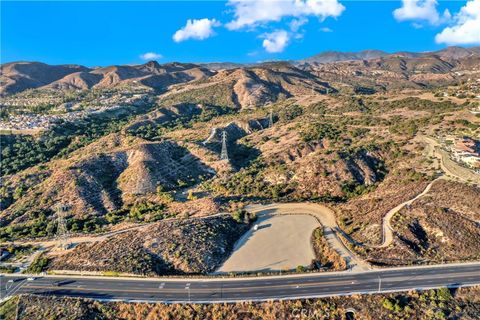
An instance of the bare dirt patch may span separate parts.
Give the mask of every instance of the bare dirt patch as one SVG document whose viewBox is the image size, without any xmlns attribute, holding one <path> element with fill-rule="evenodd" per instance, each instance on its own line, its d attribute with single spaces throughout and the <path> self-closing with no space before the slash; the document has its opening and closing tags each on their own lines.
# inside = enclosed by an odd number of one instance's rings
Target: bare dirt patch
<svg viewBox="0 0 480 320">
<path fill-rule="evenodd" d="M 311 238 L 312 232 L 320 225 L 314 217 L 307 215 L 279 215 L 265 214 L 258 217 L 258 230 L 250 229 L 235 245 L 233 253 L 218 270 L 218 272 L 228 272 L 271 271 L 286 270 L 293 269 L 299 265 L 306 266 L 310 264 L 315 257 L 311 242 Z"/>
</svg>

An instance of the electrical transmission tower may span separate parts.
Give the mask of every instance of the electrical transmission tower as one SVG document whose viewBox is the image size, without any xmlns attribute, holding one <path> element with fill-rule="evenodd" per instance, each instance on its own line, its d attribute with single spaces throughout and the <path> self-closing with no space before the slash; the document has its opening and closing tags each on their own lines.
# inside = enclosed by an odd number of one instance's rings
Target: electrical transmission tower
<svg viewBox="0 0 480 320">
<path fill-rule="evenodd" d="M 66 249 L 67 249 L 69 245 L 68 240 L 68 231 L 66 222 L 66 218 L 68 211 L 68 206 L 64 204 L 59 204 L 56 209 L 57 215 L 57 240 L 59 240 L 60 246 L 61 248 Z"/>
<path fill-rule="evenodd" d="M 273 127 L 273 115 L 272 111 L 270 111 L 269 116 L 269 122 L 268 127 L 271 128 Z"/>
<path fill-rule="evenodd" d="M 222 142 L 221 157 L 220 155 L 221 160 L 229 160 L 227 149 L 227 138 L 226 131 L 222 131 Z"/>
</svg>

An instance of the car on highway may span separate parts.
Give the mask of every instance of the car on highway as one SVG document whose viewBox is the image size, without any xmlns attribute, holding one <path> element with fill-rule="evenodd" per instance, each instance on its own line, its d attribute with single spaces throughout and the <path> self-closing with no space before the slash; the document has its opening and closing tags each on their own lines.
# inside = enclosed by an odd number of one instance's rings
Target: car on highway
<svg viewBox="0 0 480 320">
<path fill-rule="evenodd" d="M 28 276 L 27 281 L 33 281 L 37 278 L 33 277 L 29 277 Z"/>
<path fill-rule="evenodd" d="M 52 285 L 58 287 L 68 284 L 75 282 L 74 280 L 58 280 L 60 281 L 53 282 Z"/>
<path fill-rule="evenodd" d="M 24 280 L 24 278 L 16 278 L 8 280 L 8 283 L 12 283 Z"/>
</svg>

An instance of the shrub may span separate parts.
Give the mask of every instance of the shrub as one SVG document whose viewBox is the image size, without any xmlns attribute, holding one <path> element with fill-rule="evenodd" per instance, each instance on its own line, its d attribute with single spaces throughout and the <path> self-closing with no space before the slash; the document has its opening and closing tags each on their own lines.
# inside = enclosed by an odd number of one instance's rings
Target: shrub
<svg viewBox="0 0 480 320">
<path fill-rule="evenodd" d="M 391 311 L 393 311 L 395 307 L 395 303 L 390 300 L 389 298 L 385 298 L 382 303 L 383 307 Z"/>
<path fill-rule="evenodd" d="M 46 270 L 47 267 L 50 259 L 42 255 L 39 255 L 25 271 L 25 273 L 40 273 Z"/>
<path fill-rule="evenodd" d="M 296 268 L 296 272 L 301 273 L 306 271 L 306 268 L 304 266 L 300 265 L 299 264 Z"/>
</svg>

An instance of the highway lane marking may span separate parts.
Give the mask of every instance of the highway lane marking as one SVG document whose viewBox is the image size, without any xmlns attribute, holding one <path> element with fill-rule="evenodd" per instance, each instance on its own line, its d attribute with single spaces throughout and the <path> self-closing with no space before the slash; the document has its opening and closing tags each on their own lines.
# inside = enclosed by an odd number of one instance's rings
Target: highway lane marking
<svg viewBox="0 0 480 320">
<path fill-rule="evenodd" d="M 352 284 L 352 281 L 328 281 L 330 282 L 310 283 L 298 283 L 295 284 L 304 287 L 320 287 L 333 285 L 337 285 Z M 240 288 L 236 287 L 223 287 L 223 291 L 235 290 L 243 290 L 279 288 L 288 288 L 292 285 L 280 284 L 281 285 L 265 286 L 253 286 Z M 193 291 L 197 291 L 208 290 L 208 291 L 215 290 L 220 290 L 216 287 L 212 287 L 205 289 L 190 287 L 191 283 L 187 283 L 185 286 L 185 289 L 189 288 Z M 35 284 L 33 283 L 23 287 L 34 288 L 52 287 L 50 282 L 45 284 L 48 286 L 43 286 L 38 283 Z M 97 287 L 93 286 L 85 289 L 98 290 L 105 290 L 108 288 L 102 287 Z M 58 289 L 61 288 L 74 288 L 74 286 L 65 285 L 60 287 L 53 287 Z M 166 290 L 182 290 L 179 288 L 171 288 Z M 130 287 L 129 290 L 135 289 L 135 287 Z M 288 283 L 292 283 L 294 281 L 285 281 Z M 154 288 L 150 287 L 149 289 L 153 290 Z M 142 289 L 141 287 L 137 289 Z"/>
<path fill-rule="evenodd" d="M 255 286 L 245 287 L 249 284 L 241 284 L 245 288 L 231 287 L 222 288 L 226 292 L 241 290 L 243 292 L 258 289 L 269 289 L 288 288 L 292 286 L 287 284 L 271 286 Z M 103 291 L 110 290 L 104 287 L 102 288 L 89 287 L 91 288 L 82 288 L 66 286 L 56 287 L 36 285 L 32 283 L 23 286 L 23 288 L 42 289 L 42 288 L 47 289 L 47 288 L 54 289 L 80 289 L 94 291 Z M 412 279 L 412 277 L 396 277 L 394 278 L 382 278 L 385 284 L 388 283 L 394 282 L 417 283 L 420 281 L 428 283 L 436 281 L 430 277 L 423 279 Z M 301 283 L 296 286 L 300 285 L 303 287 L 323 287 L 333 285 L 352 284 L 352 281 L 330 281 L 332 282 L 309 283 Z M 214 287 L 202 289 L 198 288 L 189 288 L 191 283 L 186 283 L 185 289 L 191 289 L 192 292 L 211 292 L 219 289 Z M 146 289 L 134 290 L 134 288 L 130 288 L 127 290 L 123 290 L 109 289 L 113 291 L 151 292 L 158 292 L 151 289 Z M 374 279 L 364 279 L 361 283 L 356 282 L 355 284 L 367 285 L 378 282 L 376 278 Z M 447 277 L 450 279 L 455 279 L 461 277 L 465 273 L 459 273 L 458 275 Z M 181 292 L 181 289 L 172 288 L 170 289 L 165 289 L 165 291 Z M 436 280 L 445 279 L 443 275 L 439 275 L 434 277 Z M 468 280 L 473 280 L 478 279 L 475 277 L 469 277 Z M 293 283 L 293 280 L 289 280 L 285 283 Z M 205 284 L 201 285 L 205 287 Z"/>
<path fill-rule="evenodd" d="M 458 278 L 462 278 L 466 275 L 471 275 L 471 272 L 464 272 L 454 275 L 448 275 L 447 277 L 443 275 L 434 275 L 423 277 L 414 277 L 406 276 L 389 278 L 391 277 L 386 277 L 382 278 L 383 283 L 401 282 L 410 283 L 413 281 L 417 282 L 422 281 L 433 280 L 432 278 L 445 280 L 447 278 L 452 281 Z M 251 286 L 247 283 L 238 285 L 244 287 L 244 290 L 252 290 L 264 288 L 270 289 L 279 288 L 288 288 L 290 283 L 294 283 L 296 280 L 288 280 L 283 284 L 272 286 Z M 321 287 L 331 285 L 352 284 L 352 281 L 333 281 L 327 282 L 323 281 L 318 283 L 299 283 L 303 286 L 308 287 L 314 286 Z M 355 282 L 355 284 L 359 284 L 366 285 L 373 282 L 377 282 L 376 277 L 371 279 L 361 279 L 361 282 Z M 36 285 L 33 283 L 24 285 L 25 288 L 42 288 L 45 286 L 37 286 L 41 284 L 36 281 Z M 206 284 L 202 282 L 201 286 L 205 288 L 204 290 L 211 291 L 218 288 L 210 287 Z M 93 286 L 89 288 L 84 288 L 87 290 L 97 291 L 106 289 L 105 287 L 97 288 Z M 223 290 L 227 292 L 231 290 L 238 290 L 241 288 L 235 287 L 224 287 Z M 104 282 L 94 282 L 93 285 L 104 284 Z M 468 277 L 467 280 L 474 280 L 478 277 Z M 88 282 L 82 281 L 81 283 L 88 287 Z M 201 292 L 203 289 L 190 289 L 193 291 L 197 291 Z M 46 287 L 50 287 L 51 282 L 48 282 Z M 63 286 L 60 288 L 70 288 L 70 286 Z M 145 288 L 145 284 L 141 283 L 140 286 Z M 191 284 L 188 282 L 185 289 Z M 478 274 L 477 269 L 474 274 Z M 306 279 L 309 280 L 316 280 L 314 279 Z M 55 287 L 57 290 L 59 287 Z"/>
<path fill-rule="evenodd" d="M 104 288 L 94 288 L 96 287 L 88 288 L 79 288 L 72 286 L 62 286 L 58 287 L 54 286 L 44 286 L 31 284 L 33 285 L 25 286 L 22 288 L 35 289 L 41 289 L 48 290 L 46 289 L 63 290 L 71 290 L 94 291 L 101 291 L 124 292 L 149 292 L 158 293 L 158 290 L 150 289 L 136 289 L 130 288 L 126 289 Z M 287 289 L 291 287 L 291 285 L 277 285 L 277 286 L 240 288 L 223 288 L 222 291 L 225 292 L 237 292 L 239 289 L 243 292 L 255 291 L 255 289 L 272 289 L 285 288 Z M 190 289 L 192 293 L 199 292 L 206 292 L 219 291 L 219 288 L 204 289 L 198 288 L 191 288 L 186 285 L 185 289 Z M 162 293 L 163 292 L 184 292 L 184 289 L 169 288 L 171 289 L 163 289 Z M 325 287 L 324 285 L 322 286 L 315 284 L 301 284 L 302 288 L 308 289 L 308 287 Z M 332 282 L 331 284 L 339 285 L 352 283 L 349 281 L 345 281 L 341 282 Z"/>
<path fill-rule="evenodd" d="M 479 273 L 478 268 L 469 272 L 463 272 L 455 274 L 441 275 L 425 275 L 425 271 L 422 276 L 410 276 L 411 274 L 401 277 L 383 277 L 382 279 L 385 283 L 392 282 L 419 283 L 418 281 L 430 283 L 435 281 L 431 278 L 438 280 L 443 280 L 448 279 L 452 281 L 458 278 L 463 281 L 467 280 L 478 280 L 478 277 L 471 277 L 472 273 L 478 275 Z M 303 280 L 304 279 L 286 280 L 285 284 L 270 286 L 252 286 L 248 283 L 239 283 L 238 286 L 246 287 L 242 291 L 246 290 L 283 288 L 290 288 L 288 284 Z M 27 283 L 21 289 L 28 288 L 37 289 L 66 289 L 70 290 L 78 289 L 78 282 L 76 287 L 65 286 L 57 287 L 51 287 L 51 282 L 49 281 L 46 286 L 42 286 L 36 281 L 34 282 L 39 285 Z M 342 282 L 338 281 L 332 281 L 330 282 L 321 282 L 308 284 L 304 283 L 301 285 L 308 287 L 314 286 L 321 287 L 332 284 L 337 285 L 351 283 L 350 281 L 346 281 Z M 374 278 L 360 279 L 361 282 L 356 284 L 361 284 L 365 286 L 369 286 L 376 282 L 378 278 Z M 90 287 L 92 288 L 82 288 L 83 290 L 96 291 L 101 290 L 106 292 L 106 287 L 100 288 Z M 219 289 L 214 287 L 210 288 L 204 283 L 202 283 L 201 287 L 207 287 L 206 291 L 210 292 Z M 239 287 L 224 287 L 224 291 L 228 292 L 232 290 L 239 290 Z M 83 285 L 88 286 L 90 281 L 78 281 Z M 108 280 L 109 284 L 119 283 L 116 280 Z M 101 281 L 99 282 L 94 282 L 93 285 L 105 284 L 105 282 Z M 308 282 L 317 280 L 319 279 L 307 279 L 303 281 Z M 125 281 L 131 284 L 135 284 L 139 281 Z M 202 289 L 192 289 L 192 291 L 198 292 L 202 292 Z M 167 283 L 178 284 L 178 282 L 169 282 Z M 471 275 L 467 278 L 463 278 L 466 275 Z M 180 290 L 172 288 L 173 291 Z M 141 284 L 142 288 L 146 284 Z M 127 290 L 117 290 L 121 292 Z M 216 282 L 212 282 L 212 284 L 216 284 Z M 427 282 L 428 279 L 432 282 Z M 144 292 L 144 289 L 139 292 Z M 433 271 L 438 272 L 438 270 Z"/>
</svg>

